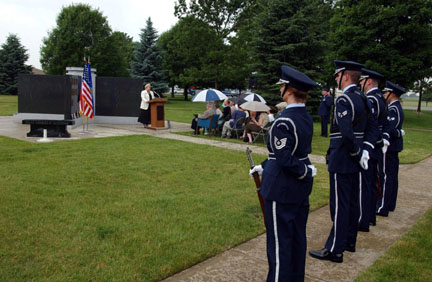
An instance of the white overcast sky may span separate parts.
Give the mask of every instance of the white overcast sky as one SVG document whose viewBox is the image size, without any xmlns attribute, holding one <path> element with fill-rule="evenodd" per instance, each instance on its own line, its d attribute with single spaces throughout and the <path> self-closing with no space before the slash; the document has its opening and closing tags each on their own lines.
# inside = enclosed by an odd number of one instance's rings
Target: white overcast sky
<svg viewBox="0 0 432 282">
<path fill-rule="evenodd" d="M 113 31 L 119 31 L 124 32 L 133 37 L 134 41 L 138 41 L 141 29 L 145 27 L 145 22 L 149 16 L 159 35 L 163 32 L 168 30 L 178 21 L 174 14 L 174 0 L 87 0 L 81 1 L 59 0 L 0 0 L 0 44 L 4 44 L 6 37 L 11 33 L 17 34 L 20 39 L 21 43 L 28 51 L 29 59 L 27 63 L 37 68 L 41 68 L 39 60 L 42 38 L 47 36 L 48 32 L 52 30 L 56 25 L 56 19 L 62 8 L 73 3 L 83 3 L 88 4 L 95 9 L 99 9 L 107 19 Z"/>
</svg>

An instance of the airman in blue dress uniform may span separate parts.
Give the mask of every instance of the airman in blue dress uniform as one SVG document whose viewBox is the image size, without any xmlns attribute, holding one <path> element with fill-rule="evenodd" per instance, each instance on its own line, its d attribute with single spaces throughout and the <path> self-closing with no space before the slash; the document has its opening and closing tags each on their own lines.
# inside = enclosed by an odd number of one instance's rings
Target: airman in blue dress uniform
<svg viewBox="0 0 432 282">
<path fill-rule="evenodd" d="M 398 180 L 399 162 L 398 153 L 402 151 L 403 147 L 403 137 L 405 133 L 402 127 L 404 119 L 404 113 L 400 101 L 400 96 L 406 92 L 405 89 L 398 85 L 388 81 L 384 90 L 384 96 L 388 104 L 388 111 L 387 124 L 384 126 L 382 135 L 383 137 L 383 145 L 382 149 L 384 156 L 384 162 L 383 166 L 384 176 L 384 182 L 382 186 L 382 195 L 377 204 L 376 214 L 382 216 L 388 216 L 388 211 L 394 211 L 396 205 L 398 189 Z"/>
<path fill-rule="evenodd" d="M 368 232 L 369 230 L 369 225 L 376 225 L 376 208 L 378 189 L 378 177 L 380 185 L 384 180 L 382 166 L 382 161 L 383 157 L 382 150 L 382 130 L 387 120 L 387 106 L 384 98 L 379 86 L 380 81 L 384 81 L 384 76 L 377 72 L 366 69 L 362 69 L 362 75 L 360 79 L 360 84 L 362 91 L 366 94 L 371 107 L 371 115 L 376 120 L 376 124 L 378 127 L 376 130 L 377 135 L 375 139 L 378 141 L 372 144 L 364 140 L 365 147 L 368 151 L 370 155 L 370 159 L 367 168 L 362 170 L 362 192 L 360 196 L 361 215 L 359 222 L 359 231 Z"/>
<path fill-rule="evenodd" d="M 365 130 L 369 122 L 370 112 L 370 106 L 366 97 L 357 86 L 363 65 L 355 62 L 335 60 L 335 79 L 339 89 L 343 90 L 343 94 L 337 97 L 335 103 L 334 114 L 330 134 L 330 144 L 328 154 L 328 169 L 330 176 L 330 212 L 333 223 L 331 231 L 324 248 L 320 250 L 312 250 L 308 253 L 315 258 L 339 263 L 343 262 L 343 254 L 345 250 L 355 253 L 355 248 L 360 210 L 359 205 L 359 197 L 361 176 L 360 169 L 360 163 L 364 163 L 365 151 L 362 146 L 364 138 L 373 142 L 373 137 L 365 138 Z"/>
<path fill-rule="evenodd" d="M 268 159 L 260 165 L 253 168 L 250 173 L 257 171 L 262 174 L 261 194 L 265 200 L 265 214 L 267 234 L 267 254 L 269 266 L 267 281 L 304 281 L 305 269 L 306 241 L 306 225 L 309 209 L 309 195 L 312 189 L 313 177 L 316 173 L 316 169 L 311 163 L 307 155 L 311 152 L 311 144 L 313 132 L 313 120 L 306 110 L 305 104 L 307 97 L 307 91 L 316 86 L 316 83 L 303 73 L 287 66 L 281 66 L 281 78 L 278 83 L 282 85 L 280 91 L 282 99 L 288 104 L 281 114 L 273 123 L 267 138 L 267 146 L 269 153 Z"/>
<path fill-rule="evenodd" d="M 330 94 L 330 93 L 327 88 L 323 88 L 322 91 L 322 95 L 319 109 L 318 114 L 320 115 L 321 119 L 321 136 L 326 137 L 328 136 L 328 126 L 330 115 L 331 107 L 333 103 L 333 99 Z"/>
</svg>

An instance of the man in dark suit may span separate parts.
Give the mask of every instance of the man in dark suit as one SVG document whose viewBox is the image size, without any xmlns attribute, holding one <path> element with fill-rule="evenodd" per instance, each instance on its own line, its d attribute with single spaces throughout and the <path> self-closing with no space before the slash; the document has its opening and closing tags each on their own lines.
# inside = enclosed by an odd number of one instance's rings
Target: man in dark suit
<svg viewBox="0 0 432 282">
<path fill-rule="evenodd" d="M 328 126 L 332 103 L 333 105 L 333 100 L 327 88 L 323 88 L 322 91 L 322 95 L 318 114 L 320 115 L 321 119 L 321 136 L 326 137 L 328 137 Z"/>
</svg>

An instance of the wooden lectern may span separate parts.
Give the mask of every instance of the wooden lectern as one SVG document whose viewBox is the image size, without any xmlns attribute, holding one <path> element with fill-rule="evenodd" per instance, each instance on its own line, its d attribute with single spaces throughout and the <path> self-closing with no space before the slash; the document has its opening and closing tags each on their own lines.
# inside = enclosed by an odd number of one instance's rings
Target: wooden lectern
<svg viewBox="0 0 432 282">
<path fill-rule="evenodd" d="M 149 101 L 151 114 L 151 126 L 147 128 L 156 130 L 157 129 L 166 129 L 165 125 L 164 110 L 164 105 L 168 100 L 168 98 L 155 98 Z"/>
</svg>

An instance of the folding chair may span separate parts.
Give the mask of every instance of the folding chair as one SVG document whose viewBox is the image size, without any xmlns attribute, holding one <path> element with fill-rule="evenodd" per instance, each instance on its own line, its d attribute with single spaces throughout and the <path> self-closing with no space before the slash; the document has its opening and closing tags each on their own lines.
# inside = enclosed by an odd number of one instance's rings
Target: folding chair
<svg viewBox="0 0 432 282">
<path fill-rule="evenodd" d="M 231 134 L 234 133 L 235 133 L 237 139 L 239 139 L 239 136 L 242 135 L 243 131 L 244 131 L 245 123 L 246 118 L 245 117 L 241 117 L 243 118 L 238 119 L 235 125 L 234 124 L 234 128 L 231 129 Z"/>
<path fill-rule="evenodd" d="M 212 130 L 217 128 L 218 118 L 219 120 L 219 115 L 216 114 L 214 115 L 208 119 L 198 119 L 197 127 L 196 131 L 198 134 L 198 128 L 200 127 L 204 128 L 204 133 L 206 128 L 207 129 L 209 133 L 210 137 L 211 136 Z"/>
<path fill-rule="evenodd" d="M 269 131 L 271 127 L 273 122 L 269 122 L 265 127 L 261 128 L 262 129 L 258 132 L 252 132 L 253 137 L 253 143 L 254 143 L 258 140 L 260 136 L 263 138 L 263 142 L 265 143 L 268 132 Z"/>
</svg>

